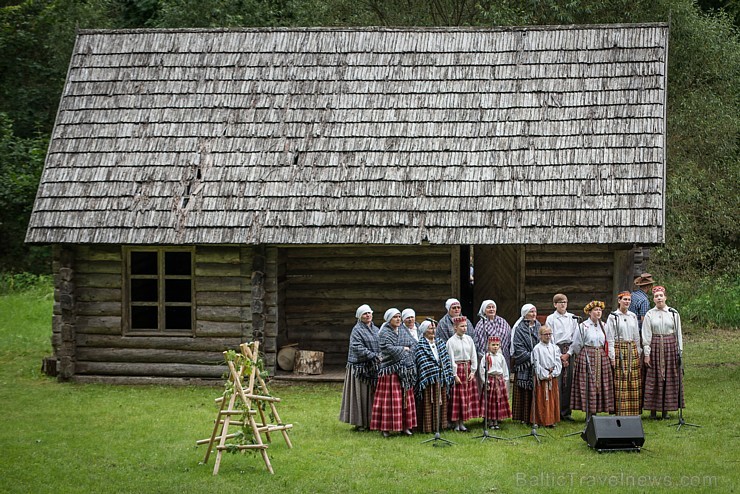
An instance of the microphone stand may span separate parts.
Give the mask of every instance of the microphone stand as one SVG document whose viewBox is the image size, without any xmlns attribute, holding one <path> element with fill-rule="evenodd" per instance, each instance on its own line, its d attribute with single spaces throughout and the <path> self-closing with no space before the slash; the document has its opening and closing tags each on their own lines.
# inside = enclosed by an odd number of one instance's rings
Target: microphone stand
<svg viewBox="0 0 740 494">
<path fill-rule="evenodd" d="M 583 325 L 582 321 L 579 325 L 579 333 L 581 337 L 581 344 L 582 346 L 580 350 L 585 352 L 586 372 L 586 396 L 585 405 L 586 421 L 583 430 L 579 432 L 575 432 L 567 434 L 563 437 L 567 437 L 579 434 L 586 441 L 586 432 L 591 419 L 589 407 L 590 407 L 590 386 L 591 374 L 592 376 L 590 358 L 586 349 Z"/>
<path fill-rule="evenodd" d="M 435 385 L 437 401 L 437 406 L 435 434 L 433 438 L 422 441 L 422 444 L 429 442 L 433 442 L 433 446 L 450 446 L 456 443 L 443 438 L 440 436 L 441 420 L 442 396 L 441 394 L 442 390 L 439 381 Z"/>
<path fill-rule="evenodd" d="M 683 400 L 684 396 L 683 383 L 683 379 L 684 368 L 682 354 L 682 350 L 679 348 L 677 357 L 679 362 L 678 377 L 679 384 L 678 397 L 679 415 L 677 423 L 670 425 L 673 426 L 677 426 L 676 431 L 679 431 L 682 426 L 687 426 L 699 428 L 699 425 L 685 422 L 683 418 Z M 669 309 L 673 316 L 674 330 L 674 334 L 678 334 L 676 323 L 676 313 L 675 309 Z"/>
<path fill-rule="evenodd" d="M 530 355 L 530 364 L 532 367 L 532 381 L 533 385 L 532 394 L 532 404 L 530 408 L 530 416 L 532 419 L 532 430 L 527 434 L 513 437 L 510 439 L 514 439 L 531 436 L 535 438 L 541 444 L 540 437 L 545 437 L 537 433 L 538 427 L 536 420 L 536 382 L 537 380 L 536 371 L 531 363 L 531 353 L 534 348 L 531 331 L 528 327 L 529 337 L 531 346 Z"/>
<path fill-rule="evenodd" d="M 489 397 L 488 374 L 488 369 L 487 365 L 488 361 L 487 357 L 490 353 L 487 349 L 486 351 L 483 360 L 484 390 L 484 403 L 483 422 L 484 426 L 482 434 L 477 436 L 474 436 L 473 439 L 482 438 L 480 442 L 484 442 L 487 439 L 509 440 L 506 438 L 488 434 L 488 405 Z"/>
<path fill-rule="evenodd" d="M 617 341 L 624 341 L 619 328 L 619 310 L 616 310 L 610 314 L 614 316 L 615 324 L 615 332 L 614 351 L 616 357 L 617 347 Z M 616 415 L 619 416 L 621 415 L 621 400 L 617 398 L 616 387 L 616 368 L 615 373 L 614 379 L 615 385 L 615 397 Z M 619 369 L 623 371 L 623 354 L 620 349 L 619 356 Z M 627 385 L 629 385 L 631 374 L 631 365 L 627 375 Z M 608 359 L 608 353 L 607 356 Z"/>
</svg>

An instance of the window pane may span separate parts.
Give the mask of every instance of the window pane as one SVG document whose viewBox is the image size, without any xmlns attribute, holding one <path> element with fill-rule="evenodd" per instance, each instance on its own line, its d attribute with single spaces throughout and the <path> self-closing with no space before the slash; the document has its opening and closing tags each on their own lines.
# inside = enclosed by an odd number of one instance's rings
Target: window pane
<svg viewBox="0 0 740 494">
<path fill-rule="evenodd" d="M 172 252 L 165 252 L 165 275 L 191 275 L 191 253 L 182 251 L 174 251 Z"/>
<path fill-rule="evenodd" d="M 133 306 L 131 309 L 131 329 L 137 329 L 158 330 L 158 311 L 157 307 L 143 306 Z"/>
<path fill-rule="evenodd" d="M 158 302 L 158 279 L 131 279 L 131 301 L 136 302 Z"/>
<path fill-rule="evenodd" d="M 187 279 L 167 279 L 165 282 L 165 302 L 191 302 L 191 280 Z"/>
<path fill-rule="evenodd" d="M 149 252 L 133 251 L 131 254 L 131 275 L 158 275 L 157 264 L 157 252 Z"/>
<path fill-rule="evenodd" d="M 165 307 L 166 330 L 190 330 L 192 325 L 191 316 L 191 306 L 181 307 Z"/>
</svg>

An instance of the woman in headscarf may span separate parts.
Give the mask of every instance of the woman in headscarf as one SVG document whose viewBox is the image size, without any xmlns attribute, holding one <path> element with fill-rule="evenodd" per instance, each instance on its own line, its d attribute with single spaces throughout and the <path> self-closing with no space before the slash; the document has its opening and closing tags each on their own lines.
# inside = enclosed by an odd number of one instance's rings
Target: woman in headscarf
<svg viewBox="0 0 740 494">
<path fill-rule="evenodd" d="M 600 412 L 614 413 L 613 375 L 606 346 L 606 333 L 601 317 L 605 306 L 604 302 L 595 300 L 588 303 L 584 308 L 584 313 L 590 317 L 583 322 L 573 335 L 573 341 L 567 353 L 566 361 L 576 354 L 573 382 L 571 393 L 571 405 L 574 410 L 580 410 L 586 412 L 586 422 L 593 415 Z"/>
<path fill-rule="evenodd" d="M 656 286 L 652 289 L 655 307 L 649 310 L 645 316 L 642 327 L 643 337 L 644 360 L 647 370 L 645 381 L 644 409 L 651 411 L 651 418 L 657 418 L 657 410 L 662 411 L 662 418 L 668 418 L 668 412 L 684 407 L 683 383 L 679 376 L 683 346 L 680 314 L 667 305 L 666 291 L 663 286 Z"/>
<path fill-rule="evenodd" d="M 507 364 L 507 375 L 509 369 L 511 353 L 511 327 L 502 317 L 497 315 L 497 304 L 491 299 L 482 301 L 478 314 L 481 319 L 478 322 L 475 327 L 476 348 L 486 348 L 491 337 L 498 337 L 501 342 L 501 351 Z"/>
<path fill-rule="evenodd" d="M 375 389 L 377 382 L 380 357 L 378 334 L 378 328 L 373 324 L 372 317 L 373 313 L 371 307 L 365 304 L 359 307 L 356 311 L 357 322 L 351 331 L 346 372 L 339 418 L 340 421 L 354 425 L 357 430 L 366 430 L 370 425 L 370 421 Z"/>
<path fill-rule="evenodd" d="M 385 322 L 379 332 L 379 345 L 381 356 L 378 383 L 373 403 L 370 430 L 381 430 L 383 437 L 388 437 L 391 431 L 398 431 L 410 436 L 417 422 L 413 387 L 416 381 L 416 368 L 414 360 L 414 354 L 416 342 L 407 330 L 402 327 L 401 312 L 394 307 L 386 311 L 384 315 Z"/>
<path fill-rule="evenodd" d="M 606 324 L 606 332 L 608 352 L 612 367 L 614 371 L 615 407 L 616 415 L 640 415 L 642 411 L 641 406 L 640 364 L 639 356 L 642 352 L 640 345 L 640 335 L 637 315 L 628 310 L 631 302 L 631 294 L 628 290 L 618 293 L 618 309 L 609 315 Z"/>
<path fill-rule="evenodd" d="M 419 330 L 419 326 L 416 322 L 416 315 L 414 310 L 410 308 L 407 308 L 402 311 L 402 317 L 403 325 L 414 339 L 417 343 L 422 336 L 422 332 Z"/>
<path fill-rule="evenodd" d="M 539 341 L 539 329 L 541 325 L 536 319 L 537 313 L 536 307 L 531 304 L 525 304 L 520 311 L 521 316 L 512 329 L 512 361 L 514 366 L 515 378 L 512 401 L 512 419 L 531 424 L 532 410 L 532 396 L 534 387 L 531 358 L 531 352 Z"/>
<path fill-rule="evenodd" d="M 421 323 L 419 330 L 422 334 L 415 351 L 415 360 L 417 371 L 416 398 L 418 423 L 422 431 L 426 433 L 439 431 L 447 428 L 447 399 L 455 380 L 445 342 L 435 336 L 436 326 L 435 321 L 428 319 Z"/>
</svg>

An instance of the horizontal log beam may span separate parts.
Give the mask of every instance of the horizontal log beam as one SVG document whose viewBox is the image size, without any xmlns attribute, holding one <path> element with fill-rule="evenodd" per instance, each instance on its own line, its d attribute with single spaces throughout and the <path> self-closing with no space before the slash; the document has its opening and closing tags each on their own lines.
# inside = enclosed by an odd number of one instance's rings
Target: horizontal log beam
<svg viewBox="0 0 740 494">
<path fill-rule="evenodd" d="M 210 378 L 219 378 L 229 369 L 224 365 L 208 365 L 163 363 L 132 363 L 110 362 L 94 362 L 77 360 L 75 367 L 75 373 L 79 375 L 105 375 L 130 376 L 175 377 Z"/>
</svg>

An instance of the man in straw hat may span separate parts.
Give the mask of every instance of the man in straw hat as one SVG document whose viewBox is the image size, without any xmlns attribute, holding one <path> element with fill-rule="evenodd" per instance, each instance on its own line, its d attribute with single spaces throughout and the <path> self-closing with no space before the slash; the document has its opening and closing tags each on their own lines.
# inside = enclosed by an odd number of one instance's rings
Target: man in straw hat
<svg viewBox="0 0 740 494">
<path fill-rule="evenodd" d="M 628 310 L 637 315 L 639 327 L 641 331 L 643 319 L 650 308 L 650 303 L 648 294 L 650 294 L 652 288 L 655 283 L 651 274 L 649 273 L 643 273 L 634 280 L 634 284 L 637 288 L 635 291 L 631 292 L 631 303 Z"/>
</svg>

